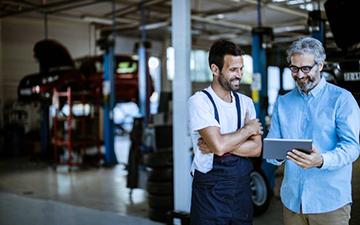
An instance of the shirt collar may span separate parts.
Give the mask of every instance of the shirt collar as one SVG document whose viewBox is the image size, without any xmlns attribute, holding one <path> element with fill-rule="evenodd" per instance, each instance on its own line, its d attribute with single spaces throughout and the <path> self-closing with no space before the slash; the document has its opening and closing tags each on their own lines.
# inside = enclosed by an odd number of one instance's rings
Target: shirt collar
<svg viewBox="0 0 360 225">
<path fill-rule="evenodd" d="M 302 96 L 310 96 L 317 97 L 321 92 L 325 86 L 326 82 L 325 78 L 323 76 L 320 81 L 307 95 L 302 91 L 301 90 L 300 88 L 297 88 L 299 92 Z"/>
</svg>

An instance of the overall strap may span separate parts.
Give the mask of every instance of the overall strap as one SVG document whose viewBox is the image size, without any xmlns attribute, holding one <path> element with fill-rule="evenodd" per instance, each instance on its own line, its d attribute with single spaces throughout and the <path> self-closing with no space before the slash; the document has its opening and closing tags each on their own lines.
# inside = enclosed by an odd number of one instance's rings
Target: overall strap
<svg viewBox="0 0 360 225">
<path fill-rule="evenodd" d="M 238 117 L 237 129 L 240 129 L 241 127 L 241 113 L 240 100 L 238 94 L 234 91 L 233 90 L 233 94 L 235 98 L 236 105 Z"/>
<path fill-rule="evenodd" d="M 235 98 L 236 107 L 237 111 L 237 115 L 238 119 L 237 124 L 237 129 L 240 129 L 241 127 L 241 113 L 240 100 L 238 94 L 234 91 L 233 90 L 233 94 Z M 214 110 L 215 118 L 218 122 L 220 124 L 219 116 L 217 108 L 215 103 L 212 97 L 208 91 L 204 90 L 201 91 L 206 94 L 212 103 L 214 107 Z"/>
<path fill-rule="evenodd" d="M 216 105 L 212 97 L 208 91 L 204 90 L 201 91 L 206 94 L 212 103 L 214 107 L 215 118 L 220 125 L 220 123 L 219 116 Z"/>
</svg>

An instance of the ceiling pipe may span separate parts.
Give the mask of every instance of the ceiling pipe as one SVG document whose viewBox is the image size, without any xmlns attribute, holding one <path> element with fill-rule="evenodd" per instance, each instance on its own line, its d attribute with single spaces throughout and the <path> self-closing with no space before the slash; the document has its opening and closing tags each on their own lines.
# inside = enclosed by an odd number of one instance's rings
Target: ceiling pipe
<svg viewBox="0 0 360 225">
<path fill-rule="evenodd" d="M 91 23 L 101 24 L 106 25 L 112 25 L 112 23 L 113 23 L 111 19 L 97 17 L 89 16 L 85 16 L 81 17 L 83 21 L 85 21 Z"/>
<path fill-rule="evenodd" d="M 142 4 L 144 6 L 142 7 L 147 7 L 153 5 L 165 2 L 167 2 L 167 0 L 151 0 L 144 2 L 145 3 L 137 3 L 132 6 L 124 7 L 120 9 L 116 10 L 115 14 L 117 15 L 115 16 L 123 16 L 130 13 L 138 11 L 140 9 L 140 5 Z M 106 17 L 108 17 L 112 15 L 112 13 L 107 13 L 103 15 Z"/>
<path fill-rule="evenodd" d="M 36 12 L 45 13 L 58 7 L 74 5 L 76 3 L 83 2 L 87 0 L 67 0 L 65 1 L 57 2 L 53 3 L 49 3 L 45 5 L 39 4 L 35 4 L 27 2 L 21 1 L 23 2 L 19 2 L 5 1 L 5 3 L 13 5 L 20 5 L 27 8 L 23 10 L 9 13 L 3 15 L 2 14 L 0 18 L 5 18 L 5 17 L 17 15 L 31 12 L 36 11 Z"/>
<path fill-rule="evenodd" d="M 191 16 L 191 19 L 198 22 L 208 23 L 210 24 L 224 26 L 232 28 L 235 28 L 243 30 L 248 31 L 250 32 L 252 28 L 251 26 L 238 23 L 229 22 L 221 20 L 217 20 L 209 18 L 206 18 L 198 16 Z"/>
<path fill-rule="evenodd" d="M 36 10 L 37 9 L 41 9 L 41 6 L 37 4 L 32 3 L 23 1 L 19 2 L 19 1 L 8 0 L 4 0 L 0 2 L 10 5 L 24 7 L 32 8 Z"/>
<path fill-rule="evenodd" d="M 298 10 L 296 10 L 281 6 L 269 3 L 265 3 L 263 6 L 267 8 L 272 9 L 277 11 L 282 12 L 293 15 L 305 18 L 307 19 L 308 15 L 307 11 L 306 13 Z M 250 3 L 255 5 L 258 4 L 257 0 L 242 0 L 245 2 Z"/>
<path fill-rule="evenodd" d="M 231 7 L 229 8 L 219 9 L 204 11 L 193 12 L 193 15 L 205 17 L 213 16 L 215 15 L 222 14 L 235 13 L 240 11 L 249 6 L 247 5 L 240 5 L 242 6 Z"/>
<path fill-rule="evenodd" d="M 81 17 L 82 20 L 87 22 L 100 24 L 105 25 L 112 25 L 113 20 L 108 18 L 92 16 L 88 15 L 85 15 Z M 133 25 L 139 25 L 139 22 L 129 19 L 125 18 L 121 18 L 117 17 L 116 20 L 117 23 L 125 23 Z"/>
<path fill-rule="evenodd" d="M 45 12 L 43 13 L 44 17 L 44 38 L 47 39 L 48 39 L 48 16 L 47 12 Z M 42 0 L 42 4 L 44 7 L 47 3 L 47 1 L 46 0 Z"/>
<path fill-rule="evenodd" d="M 273 41 L 274 44 L 289 43 L 294 41 L 298 39 L 299 38 L 298 34 L 297 36 L 289 37 L 275 37 Z"/>
<path fill-rule="evenodd" d="M 49 14 L 51 14 L 63 11 L 69 10 L 86 6 L 97 4 L 104 2 L 108 2 L 108 0 L 92 0 L 94 1 L 89 1 L 84 3 L 80 2 L 78 3 L 80 4 L 75 4 L 67 5 L 63 7 L 58 8 L 51 10 L 48 11 Z"/>
<path fill-rule="evenodd" d="M 142 25 L 139 27 L 139 30 L 151 30 L 158 29 L 164 27 L 168 27 L 166 26 L 170 25 L 170 22 L 168 21 L 164 21 L 166 22 L 160 22 L 148 24 Z"/>
<path fill-rule="evenodd" d="M 235 33 L 223 33 L 219 34 L 216 34 L 208 36 L 208 40 L 214 41 L 220 39 L 233 39 L 239 37 L 239 34 Z"/>
</svg>

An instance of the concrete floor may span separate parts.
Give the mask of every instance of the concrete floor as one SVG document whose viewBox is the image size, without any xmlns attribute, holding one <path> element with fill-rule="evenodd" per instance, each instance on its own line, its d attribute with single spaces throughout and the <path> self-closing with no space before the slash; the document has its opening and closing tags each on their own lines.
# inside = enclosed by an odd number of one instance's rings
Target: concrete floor
<svg viewBox="0 0 360 225">
<path fill-rule="evenodd" d="M 134 189 L 132 195 L 128 195 L 130 191 L 126 186 L 126 180 L 127 172 L 121 164 L 111 168 L 93 168 L 81 169 L 69 172 L 60 169 L 56 171 L 44 162 L 31 162 L 27 160 L 12 159 L 0 160 L 0 225 L 35 225 L 56 224 L 78 225 L 89 224 L 124 225 L 129 224 L 152 225 L 161 224 L 151 221 L 147 218 L 148 208 L 146 198 L 148 193 L 143 189 Z M 254 225 L 282 225 L 282 205 L 275 190 L 275 196 L 272 200 L 268 211 L 264 214 L 254 218 Z M 358 160 L 354 169 L 354 200 L 352 225 L 360 224 L 360 164 Z M 129 146 L 126 138 L 121 137 L 117 139 L 116 148 L 118 160 L 122 163 L 126 162 Z M 277 190 L 281 180 L 281 176 L 277 178 Z"/>
<path fill-rule="evenodd" d="M 147 214 L 148 210 L 146 198 L 146 192 L 142 189 L 134 189 L 130 198 L 129 191 L 126 187 L 126 172 L 121 165 L 111 168 L 90 169 L 73 171 L 69 173 L 56 171 L 44 164 L 23 162 L 19 166 L 20 161 L 17 160 L 9 161 L 0 161 L 0 225 L 24 225 L 67 224 L 71 225 L 96 224 L 140 224 L 153 225 L 160 224 L 147 219 Z M 254 225 L 281 225 L 281 204 L 278 199 L 274 199 L 267 213 L 262 216 L 255 218 Z"/>
</svg>

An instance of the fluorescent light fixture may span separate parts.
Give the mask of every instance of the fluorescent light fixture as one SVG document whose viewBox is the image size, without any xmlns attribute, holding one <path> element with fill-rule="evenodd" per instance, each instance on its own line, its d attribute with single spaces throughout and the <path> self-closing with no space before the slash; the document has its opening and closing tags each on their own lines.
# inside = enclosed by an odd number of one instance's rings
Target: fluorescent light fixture
<svg viewBox="0 0 360 225">
<path fill-rule="evenodd" d="M 90 16 L 86 16 L 82 17 L 82 19 L 87 22 L 94 23 L 96 23 L 106 25 L 112 25 L 113 23 L 114 22 L 110 19 L 95 17 Z"/>
<path fill-rule="evenodd" d="M 231 39 L 239 37 L 239 35 L 235 33 L 222 33 L 220 34 L 216 34 L 208 36 L 208 39 L 214 41 L 214 40 L 223 39 Z"/>
<path fill-rule="evenodd" d="M 224 19 L 225 15 L 224 17 L 224 14 L 217 14 L 217 18 L 220 19 Z"/>
<path fill-rule="evenodd" d="M 141 29 L 147 30 L 151 30 L 160 28 L 165 27 L 169 25 L 169 22 L 167 21 L 163 22 L 161 22 L 149 24 L 143 25 L 145 26 L 140 26 L 140 28 L 138 29 L 143 30 Z"/>
<path fill-rule="evenodd" d="M 276 27 L 272 30 L 274 31 L 272 32 L 276 33 L 291 32 L 302 31 L 307 29 L 307 26 L 303 25 L 296 25 L 292 26 L 278 27 Z"/>
</svg>

